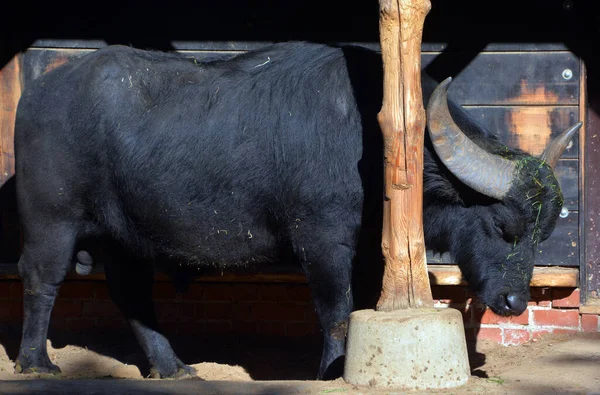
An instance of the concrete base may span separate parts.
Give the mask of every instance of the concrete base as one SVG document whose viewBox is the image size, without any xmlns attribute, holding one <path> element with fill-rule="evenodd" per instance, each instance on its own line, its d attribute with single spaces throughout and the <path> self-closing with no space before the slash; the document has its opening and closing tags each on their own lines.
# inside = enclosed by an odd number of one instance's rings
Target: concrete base
<svg viewBox="0 0 600 395">
<path fill-rule="evenodd" d="M 344 378 L 350 384 L 384 388 L 417 389 L 451 388 L 465 384 L 469 380 L 470 372 L 462 315 L 459 311 L 451 308 L 439 309 L 411 309 L 392 312 L 377 312 L 373 310 L 361 310 L 351 314 L 348 334 Z"/>
</svg>

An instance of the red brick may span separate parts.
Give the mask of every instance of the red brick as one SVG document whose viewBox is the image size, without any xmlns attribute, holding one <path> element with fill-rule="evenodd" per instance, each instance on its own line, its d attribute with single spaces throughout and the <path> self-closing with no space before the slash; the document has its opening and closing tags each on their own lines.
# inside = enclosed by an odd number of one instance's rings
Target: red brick
<svg viewBox="0 0 600 395">
<path fill-rule="evenodd" d="M 305 321 L 307 307 L 293 304 L 281 304 L 261 303 L 253 305 L 252 314 L 254 320 L 259 321 Z"/>
<path fill-rule="evenodd" d="M 240 321 L 248 321 L 253 320 L 253 310 L 254 304 L 244 303 L 234 303 L 232 306 L 232 316 L 235 320 Z"/>
<path fill-rule="evenodd" d="M 233 318 L 233 305 L 229 303 L 205 303 L 197 306 L 197 316 L 201 318 L 205 318 L 207 320 L 225 320 Z"/>
<path fill-rule="evenodd" d="M 67 331 L 68 329 L 68 320 L 62 317 L 52 317 L 50 321 L 50 328 L 61 331 Z"/>
<path fill-rule="evenodd" d="M 117 317 L 122 315 L 114 303 L 110 302 L 96 301 L 84 301 L 83 304 L 83 311 L 82 316 L 87 317 L 94 317 L 92 318 L 101 317 Z"/>
<path fill-rule="evenodd" d="M 581 317 L 581 322 L 582 330 L 585 332 L 598 332 L 599 330 L 599 316 L 594 314 L 582 314 Z"/>
<path fill-rule="evenodd" d="M 315 334 L 315 325 L 311 323 L 286 323 L 286 332 L 287 336 L 302 336 L 311 335 Z"/>
<path fill-rule="evenodd" d="M 560 307 L 564 308 L 575 307 L 579 307 L 580 301 L 580 293 L 579 289 L 563 288 L 557 288 L 552 290 L 553 296 L 552 307 Z"/>
<path fill-rule="evenodd" d="M 280 322 L 258 322 L 258 333 L 265 335 L 274 336 L 285 336 L 285 324 Z"/>
<path fill-rule="evenodd" d="M 552 332 L 551 329 L 535 329 L 533 330 L 532 330 L 530 338 L 533 340 L 533 339 L 537 339 L 542 337 Z"/>
<path fill-rule="evenodd" d="M 519 345 L 528 342 L 530 339 L 530 333 L 525 329 L 514 329 L 504 328 L 504 340 L 503 345 Z"/>
<path fill-rule="evenodd" d="M 23 298 L 23 284 L 20 282 L 13 282 L 10 286 L 10 299 L 17 300 L 22 300 Z"/>
<path fill-rule="evenodd" d="M 112 329 L 128 329 L 130 328 L 128 323 L 127 322 L 124 318 L 120 319 L 114 318 L 106 318 L 102 319 L 98 319 L 96 322 L 96 327 Z"/>
<path fill-rule="evenodd" d="M 6 282 L 2 281 L 4 282 L 0 282 L 0 299 L 7 299 L 11 296 L 10 295 L 11 282 Z"/>
<path fill-rule="evenodd" d="M 94 288 L 94 298 L 95 300 L 108 301 L 112 300 L 109 294 L 108 287 L 105 283 L 97 283 L 95 287 Z"/>
<path fill-rule="evenodd" d="M 6 322 L 15 321 L 21 321 L 23 317 L 23 302 L 18 300 L 9 300 L 0 302 L 0 321 Z"/>
<path fill-rule="evenodd" d="M 72 331 L 79 332 L 86 330 L 88 330 L 96 327 L 96 321 L 95 319 L 83 318 L 79 318 L 75 319 L 67 320 L 67 328 Z"/>
<path fill-rule="evenodd" d="M 527 325 L 529 322 L 529 310 L 525 310 L 521 315 L 517 316 L 502 316 L 496 315 L 490 308 L 486 308 L 484 312 L 480 318 L 480 323 L 485 324 L 514 324 Z"/>
<path fill-rule="evenodd" d="M 59 298 L 64 299 L 83 300 L 94 299 L 94 291 L 96 287 L 94 282 L 89 282 L 87 281 L 83 282 L 69 281 L 62 284 L 59 291 Z"/>
<path fill-rule="evenodd" d="M 215 284 L 204 284 L 204 300 L 209 301 L 233 301 L 233 288 L 232 284 L 217 283 Z"/>
<path fill-rule="evenodd" d="M 170 336 L 179 334 L 179 330 L 180 326 L 185 324 L 174 322 L 160 322 L 159 325 L 161 330 L 167 337 Z"/>
<path fill-rule="evenodd" d="M 177 299 L 177 294 L 174 287 L 172 283 L 166 282 L 159 282 L 153 284 L 153 298 L 158 301 L 159 300 L 173 300 Z"/>
<path fill-rule="evenodd" d="M 535 287 L 530 289 L 530 300 L 528 305 L 532 306 L 549 307 L 551 306 L 552 297 L 552 293 L 550 288 Z"/>
<path fill-rule="evenodd" d="M 204 284 L 198 283 L 191 283 L 187 291 L 180 296 L 185 300 L 201 301 L 204 298 L 205 290 Z"/>
<path fill-rule="evenodd" d="M 480 340 L 490 340 L 498 343 L 502 343 L 502 330 L 499 328 L 480 328 L 477 332 L 477 339 Z"/>
<path fill-rule="evenodd" d="M 82 314 L 82 302 L 78 301 L 72 301 L 58 300 L 55 305 L 52 312 L 52 317 L 80 317 Z"/>
<path fill-rule="evenodd" d="M 259 298 L 259 286 L 256 284 L 246 284 L 240 283 L 242 284 L 235 284 L 232 289 L 232 295 L 233 299 L 237 302 L 256 302 Z"/>
<path fill-rule="evenodd" d="M 466 302 L 466 291 L 464 287 L 450 286 L 437 286 L 432 288 L 433 299 L 438 300 L 442 303 L 448 304 L 449 303 L 458 304 Z"/>
<path fill-rule="evenodd" d="M 307 306 L 305 313 L 305 321 L 311 323 L 317 323 L 319 322 L 318 319 L 315 309 L 311 306 Z"/>
<path fill-rule="evenodd" d="M 288 301 L 292 302 L 312 304 L 312 300 L 310 290 L 308 285 L 289 285 L 287 291 Z"/>
<path fill-rule="evenodd" d="M 548 326 L 578 327 L 579 327 L 579 314 L 578 310 L 534 310 L 532 312 L 535 325 Z"/>
<path fill-rule="evenodd" d="M 232 325 L 233 327 L 233 331 L 237 333 L 256 333 L 257 331 L 257 326 L 256 322 L 238 321 L 233 321 Z"/>
<path fill-rule="evenodd" d="M 211 333 L 227 333 L 232 331 L 232 325 L 231 321 L 207 321 L 205 325 L 206 325 L 206 332 Z"/>
<path fill-rule="evenodd" d="M 190 321 L 195 319 L 195 305 L 189 303 L 167 302 L 159 302 L 155 304 L 156 315 L 159 322 L 186 321 Z"/>
<path fill-rule="evenodd" d="M 281 284 L 267 284 L 269 285 L 264 285 L 260 287 L 260 301 L 281 302 L 288 302 L 287 291 L 286 286 Z"/>
<path fill-rule="evenodd" d="M 206 323 L 203 321 L 190 321 L 192 322 L 178 323 L 177 330 L 178 334 L 185 335 L 197 335 L 198 333 L 202 333 L 206 332 Z"/>
</svg>

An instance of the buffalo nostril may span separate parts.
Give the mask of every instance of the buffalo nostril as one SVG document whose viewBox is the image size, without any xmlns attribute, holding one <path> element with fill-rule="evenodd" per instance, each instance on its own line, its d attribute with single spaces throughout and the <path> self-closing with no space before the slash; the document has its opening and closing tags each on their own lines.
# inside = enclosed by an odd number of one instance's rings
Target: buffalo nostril
<svg viewBox="0 0 600 395">
<path fill-rule="evenodd" d="M 521 314 L 527 307 L 527 300 L 524 298 L 516 294 L 508 294 L 506 297 L 507 307 L 508 305 L 509 309 L 518 314 Z"/>
</svg>

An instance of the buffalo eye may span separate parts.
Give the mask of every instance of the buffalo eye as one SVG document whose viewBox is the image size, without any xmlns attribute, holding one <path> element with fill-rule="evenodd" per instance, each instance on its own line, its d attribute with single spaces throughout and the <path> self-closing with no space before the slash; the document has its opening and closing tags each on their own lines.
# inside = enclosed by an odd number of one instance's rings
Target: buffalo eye
<svg viewBox="0 0 600 395">
<path fill-rule="evenodd" d="M 502 222 L 497 220 L 494 220 L 494 227 L 498 233 L 506 242 L 513 243 L 517 237 L 509 231 L 508 227 Z"/>
</svg>

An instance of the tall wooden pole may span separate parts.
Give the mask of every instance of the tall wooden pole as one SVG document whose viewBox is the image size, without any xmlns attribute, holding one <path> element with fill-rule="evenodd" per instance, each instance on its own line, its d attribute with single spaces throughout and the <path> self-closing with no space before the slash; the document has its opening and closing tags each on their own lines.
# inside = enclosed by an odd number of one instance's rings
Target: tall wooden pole
<svg viewBox="0 0 600 395">
<path fill-rule="evenodd" d="M 399 309 L 431 307 L 433 303 L 426 264 L 423 230 L 423 155 L 424 133 L 426 121 L 422 98 L 421 81 L 421 45 L 424 20 L 431 7 L 430 0 L 380 0 L 380 38 L 384 69 L 384 94 L 382 108 L 377 117 L 384 137 L 385 173 L 385 187 L 384 216 L 382 245 L 385 263 L 382 292 L 376 308 L 381 311 L 390 311 Z"/>
</svg>

